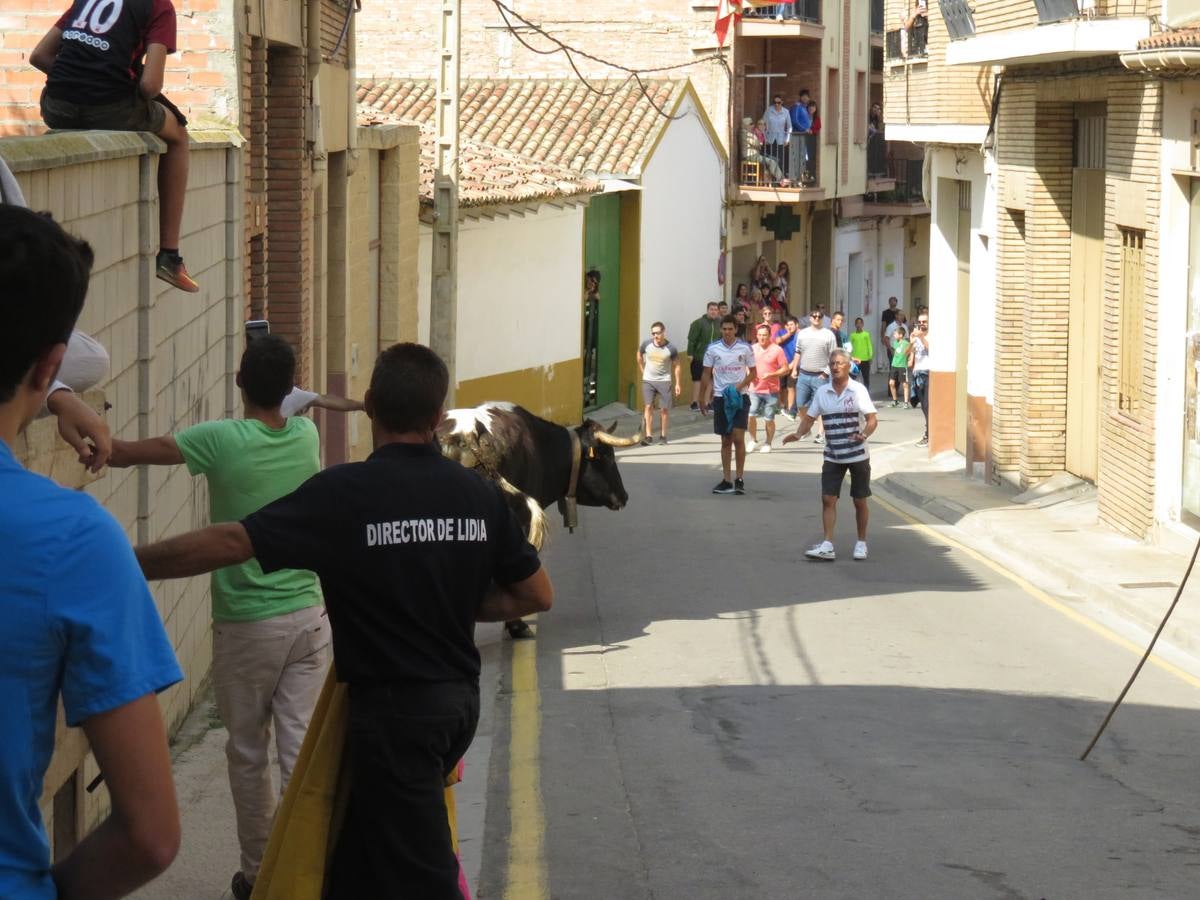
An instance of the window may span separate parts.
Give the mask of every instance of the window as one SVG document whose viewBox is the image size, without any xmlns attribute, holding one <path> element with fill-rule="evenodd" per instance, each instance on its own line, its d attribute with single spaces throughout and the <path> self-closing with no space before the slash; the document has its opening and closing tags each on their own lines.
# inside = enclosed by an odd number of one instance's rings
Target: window
<svg viewBox="0 0 1200 900">
<path fill-rule="evenodd" d="M 1121 412 L 1134 413 L 1141 401 L 1143 388 L 1144 338 L 1144 231 L 1121 228 L 1120 335 L 1119 353 L 1120 357 L 1118 407 Z"/>
<path fill-rule="evenodd" d="M 824 135 L 826 144 L 838 144 L 838 137 L 840 117 L 840 73 L 838 69 L 830 68 L 827 73 L 827 88 L 825 94 L 824 109 L 818 112 L 823 112 L 822 131 Z"/>
<path fill-rule="evenodd" d="M 856 143 L 861 144 L 865 143 L 867 138 L 867 124 L 870 111 L 868 105 L 866 72 L 859 70 L 855 76 L 855 88 L 854 111 L 855 118 L 854 139 Z"/>
</svg>

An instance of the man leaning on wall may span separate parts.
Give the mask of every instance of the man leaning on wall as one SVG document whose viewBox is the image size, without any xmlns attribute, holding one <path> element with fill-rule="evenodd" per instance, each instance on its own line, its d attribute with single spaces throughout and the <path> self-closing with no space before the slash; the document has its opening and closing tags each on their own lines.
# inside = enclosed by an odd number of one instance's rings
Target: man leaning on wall
<svg viewBox="0 0 1200 900">
<path fill-rule="evenodd" d="M 0 205 L 0 384 L 0 646 L 0 897 L 39 900 L 125 896 L 166 869 L 179 849 L 180 826 L 164 726 L 155 693 L 183 679 L 155 605 L 121 526 L 88 495 L 63 488 L 24 469 L 13 453 L 20 435 L 38 414 L 67 349 L 67 342 L 87 291 L 93 252 L 46 217 L 15 206 Z M 82 726 L 111 796 L 112 814 L 53 866 L 47 832 L 38 807 L 53 749 L 60 699 L 68 726 Z"/>
</svg>

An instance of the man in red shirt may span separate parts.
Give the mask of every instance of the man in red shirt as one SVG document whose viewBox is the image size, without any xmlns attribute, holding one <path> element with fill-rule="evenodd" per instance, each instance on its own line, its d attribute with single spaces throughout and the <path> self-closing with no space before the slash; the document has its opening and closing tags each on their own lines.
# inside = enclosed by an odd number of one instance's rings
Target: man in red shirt
<svg viewBox="0 0 1200 900">
<path fill-rule="evenodd" d="M 790 365 L 782 348 L 771 342 L 770 326 L 764 323 L 757 327 L 757 340 L 753 348 L 757 377 L 751 386 L 748 423 L 751 440 L 746 452 L 753 452 L 757 447 L 762 452 L 769 454 L 775 432 L 774 418 L 779 406 L 780 377 L 790 372 Z M 765 440 L 760 446 L 757 442 L 757 420 L 761 414 L 765 422 Z"/>
<path fill-rule="evenodd" d="M 51 129 L 151 131 L 168 145 L 157 169 L 160 206 L 160 248 L 156 262 L 156 276 L 182 290 L 195 293 L 200 287 L 188 274 L 178 250 L 188 171 L 188 138 L 182 114 L 161 95 L 167 54 L 176 52 L 176 15 L 171 0 L 77 0 L 40 41 L 29 57 L 32 64 L 49 76 L 41 98 L 41 116 Z"/>
</svg>

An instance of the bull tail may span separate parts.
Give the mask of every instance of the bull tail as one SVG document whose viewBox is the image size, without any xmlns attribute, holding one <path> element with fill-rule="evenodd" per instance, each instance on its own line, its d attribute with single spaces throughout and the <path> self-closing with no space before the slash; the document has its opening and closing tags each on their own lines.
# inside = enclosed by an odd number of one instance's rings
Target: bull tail
<svg viewBox="0 0 1200 900">
<path fill-rule="evenodd" d="M 497 473 L 496 479 L 499 486 L 506 493 L 524 503 L 529 515 L 529 523 L 527 531 L 527 538 L 530 544 L 540 553 L 546 542 L 548 534 L 547 520 L 543 509 L 533 498 L 521 491 Z"/>
</svg>

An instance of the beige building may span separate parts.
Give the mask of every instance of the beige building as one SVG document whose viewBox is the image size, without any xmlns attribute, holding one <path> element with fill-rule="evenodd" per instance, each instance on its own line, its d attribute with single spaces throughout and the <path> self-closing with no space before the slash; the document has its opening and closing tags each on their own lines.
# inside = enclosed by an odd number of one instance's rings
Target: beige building
<svg viewBox="0 0 1200 900">
<path fill-rule="evenodd" d="M 1164 540 L 1192 534 L 1182 523 L 1196 518 L 1200 465 L 1194 461 L 1195 377 L 1188 335 L 1195 326 L 1188 302 L 1197 285 L 1187 274 L 1197 240 L 1195 135 L 1198 101 L 1193 32 L 1173 30 L 1200 19 L 1200 5 L 1188 2 L 1109 3 L 1044 0 L 1023 4 L 941 2 L 914 43 L 909 22 L 889 44 L 887 114 L 890 123 L 904 117 L 903 135 L 939 143 L 933 170 L 931 269 L 934 333 L 945 337 L 933 343 L 935 450 L 955 446 L 991 477 L 1029 487 L 1063 471 L 1097 484 L 1100 518 L 1133 536 Z"/>
</svg>

